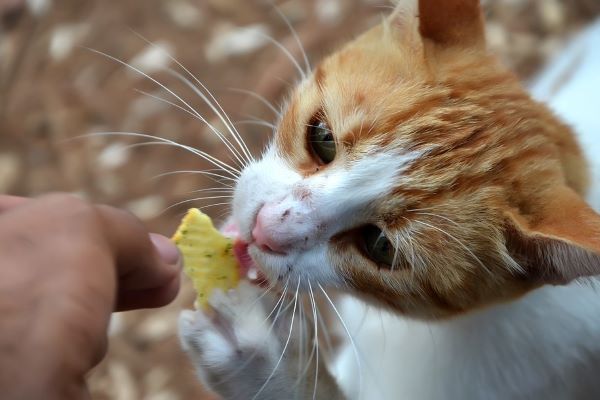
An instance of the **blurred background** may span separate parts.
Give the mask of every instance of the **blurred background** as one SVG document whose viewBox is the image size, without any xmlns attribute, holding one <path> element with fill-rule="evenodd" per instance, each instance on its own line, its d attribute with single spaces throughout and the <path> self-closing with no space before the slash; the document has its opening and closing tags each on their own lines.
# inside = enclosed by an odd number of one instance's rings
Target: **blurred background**
<svg viewBox="0 0 600 400">
<path fill-rule="evenodd" d="M 190 88 L 167 69 L 181 71 L 168 52 L 208 86 L 235 123 L 255 155 L 270 136 L 271 128 L 259 121 L 274 122 L 274 113 L 254 95 L 230 90 L 253 91 L 278 107 L 297 75 L 291 61 L 266 35 L 276 38 L 298 60 L 302 56 L 287 25 L 268 0 L 0 0 L 0 193 L 33 196 L 52 191 L 71 191 L 91 200 L 129 209 L 146 222 L 150 229 L 170 236 L 187 207 L 198 206 L 217 219 L 227 213 L 226 198 L 186 201 L 200 196 L 219 197 L 224 193 L 192 191 L 223 186 L 220 180 L 194 173 L 163 174 L 178 171 L 195 171 L 214 168 L 180 147 L 152 145 L 138 146 L 132 145 L 156 140 L 114 135 L 79 136 L 98 132 L 129 132 L 153 135 L 197 148 L 228 162 L 232 160 L 216 137 L 201 121 L 157 98 L 177 102 L 172 93 L 110 57 L 117 58 L 144 72 L 186 101 L 218 129 L 225 131 L 219 120 Z M 94 399 L 145 400 L 213 399 L 196 381 L 191 366 L 180 350 L 176 335 L 176 320 L 179 309 L 191 306 L 193 295 L 187 281 L 177 301 L 165 309 L 117 315 L 111 327 L 111 343 L 108 357 L 89 377 Z M 491 47 L 526 83 L 565 42 L 600 13 L 599 0 L 484 0 Z M 389 0 L 291 0 L 274 2 L 295 28 L 313 64 L 321 57 L 380 20 L 389 10 Z"/>
</svg>

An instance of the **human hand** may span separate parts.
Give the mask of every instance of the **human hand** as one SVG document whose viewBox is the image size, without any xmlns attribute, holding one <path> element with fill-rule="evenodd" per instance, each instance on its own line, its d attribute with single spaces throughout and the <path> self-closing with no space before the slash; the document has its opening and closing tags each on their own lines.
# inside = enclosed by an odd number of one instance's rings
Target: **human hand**
<svg viewBox="0 0 600 400">
<path fill-rule="evenodd" d="M 115 311 L 164 306 L 173 300 L 179 289 L 179 253 L 167 238 L 157 235 L 149 235 L 141 223 L 129 213 L 110 207 L 93 205 L 70 195 L 56 194 L 33 200 L 0 195 L 0 327 L 0 390 L 7 399 L 28 399 L 32 398 L 59 399 L 86 398 L 85 375 L 105 354 L 107 338 L 106 333 L 111 313 Z"/>
</svg>

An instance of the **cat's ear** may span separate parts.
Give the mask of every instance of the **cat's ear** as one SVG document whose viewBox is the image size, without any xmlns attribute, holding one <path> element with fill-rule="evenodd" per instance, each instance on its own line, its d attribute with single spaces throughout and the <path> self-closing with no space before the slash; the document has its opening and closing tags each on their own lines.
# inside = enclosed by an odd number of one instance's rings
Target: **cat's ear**
<svg viewBox="0 0 600 400">
<path fill-rule="evenodd" d="M 530 277 L 544 283 L 565 283 L 580 277 L 596 275 L 600 274 L 600 216 L 576 193 L 565 186 L 549 190 L 532 204 L 529 205 L 528 216 L 524 217 L 516 212 L 509 212 L 506 216 L 506 246 L 510 254 L 523 268 Z"/>
<path fill-rule="evenodd" d="M 427 39 L 441 46 L 480 47 L 485 47 L 485 37 L 482 11 L 478 0 L 400 0 L 397 5 L 391 18 L 395 27 L 400 30 L 401 36 L 405 40 L 410 40 L 416 37 L 421 41 Z"/>
<path fill-rule="evenodd" d="M 485 47 L 485 35 L 483 14 L 481 8 L 479 0 L 419 0 L 419 27 L 422 37 L 430 40 L 441 45 L 450 46 L 473 47 Z"/>
</svg>

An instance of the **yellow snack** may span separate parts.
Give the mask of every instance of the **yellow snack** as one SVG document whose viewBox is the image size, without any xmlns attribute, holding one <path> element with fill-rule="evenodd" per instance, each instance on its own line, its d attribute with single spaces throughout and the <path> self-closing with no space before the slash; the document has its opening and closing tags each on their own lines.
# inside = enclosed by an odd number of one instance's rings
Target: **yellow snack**
<svg viewBox="0 0 600 400">
<path fill-rule="evenodd" d="M 240 279 L 238 263 L 233 253 L 233 240 L 222 235 L 219 231 L 215 229 L 210 218 L 195 207 L 188 211 L 171 240 L 176 244 L 182 254 L 185 274 L 190 278 L 197 293 L 196 308 L 206 308 L 210 294 L 214 289 L 219 288 L 225 291 L 236 287 Z"/>
</svg>

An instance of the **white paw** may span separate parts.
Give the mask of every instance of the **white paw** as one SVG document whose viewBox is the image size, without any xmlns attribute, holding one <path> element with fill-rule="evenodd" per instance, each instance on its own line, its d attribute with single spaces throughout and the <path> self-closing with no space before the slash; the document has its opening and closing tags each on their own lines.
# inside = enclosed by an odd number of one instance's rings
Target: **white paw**
<svg viewBox="0 0 600 400">
<path fill-rule="evenodd" d="M 210 309 L 206 311 L 181 311 L 179 319 L 179 331 L 182 347 L 189 355 L 203 381 L 211 388 L 226 399 L 249 399 L 261 390 L 266 393 L 262 387 L 265 381 L 270 377 L 269 387 L 281 386 L 285 369 L 283 364 L 279 360 L 282 349 L 281 340 L 277 338 L 271 321 L 264 309 L 259 289 L 244 282 L 236 290 L 227 292 L 215 291 L 209 301 Z M 256 398 L 270 398 L 262 395 Z"/>
</svg>

